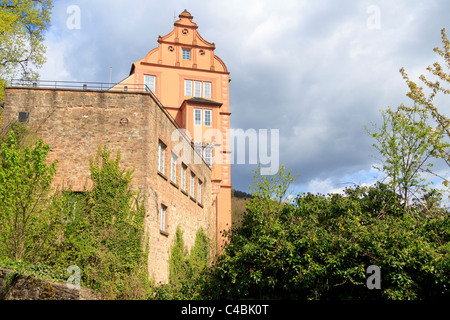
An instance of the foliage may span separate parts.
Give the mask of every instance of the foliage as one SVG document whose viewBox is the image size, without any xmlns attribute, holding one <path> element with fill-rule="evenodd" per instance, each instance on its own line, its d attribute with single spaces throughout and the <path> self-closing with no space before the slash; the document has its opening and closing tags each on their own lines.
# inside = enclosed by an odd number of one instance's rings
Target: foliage
<svg viewBox="0 0 450 320">
<path fill-rule="evenodd" d="M 14 260 L 4 257 L 0 257 L 0 267 L 11 270 L 15 273 L 22 275 L 29 276 L 42 280 L 53 281 L 65 282 L 67 279 L 67 275 L 57 278 L 54 272 L 47 264 L 43 262 L 30 264 L 25 261 L 21 260 Z"/>
<path fill-rule="evenodd" d="M 182 282 L 186 281 L 187 276 L 188 276 L 186 271 L 188 267 L 188 261 L 189 253 L 184 243 L 183 232 L 178 225 L 173 245 L 170 251 L 169 266 L 169 275 L 170 283 L 178 290 L 180 290 Z"/>
<path fill-rule="evenodd" d="M 6 142 L 8 134 L 12 131 L 15 135 L 16 140 L 17 148 L 21 149 L 25 147 L 30 147 L 35 144 L 38 140 L 34 131 L 30 130 L 30 129 L 25 123 L 21 123 L 17 121 L 14 121 L 9 124 L 3 128 L 0 132 L 0 144 Z"/>
<path fill-rule="evenodd" d="M 49 147 L 39 140 L 32 146 L 21 146 L 14 130 L 11 130 L 1 145 L 0 156 L 0 255 L 6 257 L 18 260 L 25 259 L 34 261 L 53 245 L 53 239 L 58 235 L 60 222 L 57 204 L 59 200 L 57 195 L 50 196 L 52 179 L 56 172 L 56 161 L 49 165 L 46 163 Z"/>
<path fill-rule="evenodd" d="M 420 108 L 425 112 L 431 116 L 429 117 L 435 121 L 436 131 L 441 132 L 445 135 L 447 142 L 450 137 L 450 119 L 441 112 L 436 104 L 435 100 L 439 95 L 443 97 L 450 94 L 450 42 L 447 37 L 445 29 L 441 29 L 442 48 L 435 47 L 433 51 L 437 53 L 444 62 L 444 67 L 438 61 L 425 69 L 430 73 L 431 79 L 422 74 L 419 78 L 424 85 L 423 88 L 410 79 L 404 68 L 401 68 L 400 71 L 408 86 L 409 90 L 407 96 L 414 102 L 415 106 Z M 450 166 L 450 153 L 447 144 L 444 148 L 437 147 L 439 151 L 437 158 L 443 159 L 448 166 Z M 431 170 L 426 170 L 430 173 L 443 180 L 445 186 L 450 187 L 449 182 L 446 178 Z"/>
<path fill-rule="evenodd" d="M 231 213 L 232 225 L 237 226 L 241 224 L 243 215 L 246 209 L 246 207 L 251 198 L 251 194 L 244 192 L 232 189 L 231 192 Z"/>
<path fill-rule="evenodd" d="M 388 109 L 381 112 L 384 120 L 382 127 L 380 128 L 373 124 L 377 131 L 371 132 L 367 130 L 377 143 L 373 145 L 379 152 L 383 158 L 382 167 L 375 167 L 379 170 L 385 172 L 389 179 L 387 183 L 391 189 L 402 197 L 406 209 L 408 201 L 413 197 L 419 199 L 420 195 L 429 191 L 429 184 L 423 176 L 423 174 L 433 167 L 432 159 L 439 157 L 450 144 L 443 142 L 444 131 L 433 128 L 429 125 L 429 115 L 425 110 L 417 107 L 409 108 L 402 105 L 395 110 Z"/>
<path fill-rule="evenodd" d="M 52 0 L 0 0 L 0 42 L 0 102 L 3 101 L 4 93 L 5 81 L 12 78 L 17 77 L 28 80 L 37 78 L 37 71 L 32 67 L 39 68 L 46 62 L 45 55 L 44 34 L 49 26 L 52 6 Z"/>
<path fill-rule="evenodd" d="M 281 184 L 292 178 L 281 171 L 276 179 L 278 184 L 265 182 L 256 186 L 259 191 L 248 208 L 241 228 L 233 230 L 224 254 L 220 256 L 201 287 L 203 296 L 214 299 L 406 299 L 423 299 L 449 296 L 450 258 L 449 252 L 450 226 L 449 213 L 440 211 L 428 219 L 418 211 L 423 208 L 418 207 L 406 214 L 399 214 L 404 208 L 398 195 L 382 184 L 371 187 L 357 187 L 346 190 L 344 194 L 323 195 L 301 194 L 292 202 L 284 202 L 271 212 L 266 205 L 271 199 L 268 195 L 286 190 L 286 186 Z M 370 290 L 366 287 L 367 267 L 374 264 L 381 268 L 381 290 Z M 266 190 L 267 186 L 278 190 Z M 258 177 L 257 182 L 265 178 Z"/>
<path fill-rule="evenodd" d="M 130 184 L 132 180 L 132 170 L 123 170 L 119 169 L 120 155 L 119 151 L 115 159 L 111 159 L 111 152 L 105 148 L 99 148 L 96 157 L 91 159 L 91 177 L 94 183 L 94 188 L 88 192 L 75 194 L 67 193 L 65 197 L 65 220 L 64 237 L 52 260 L 62 274 L 69 265 L 76 265 L 82 270 L 81 284 L 85 286 L 100 291 L 104 299 L 137 299 L 147 295 L 146 289 L 148 276 L 145 262 L 144 241 L 144 226 L 145 210 L 143 206 L 143 201 L 138 194 L 130 189 Z"/>
<path fill-rule="evenodd" d="M 202 299 L 201 288 L 202 278 L 206 275 L 210 261 L 210 242 L 202 227 L 197 232 L 195 242 L 189 254 L 189 252 L 184 243 L 183 236 L 183 232 L 178 225 L 173 245 L 170 251 L 169 266 L 169 284 L 160 284 L 154 287 L 153 299 L 164 300 L 189 300 Z"/>
<path fill-rule="evenodd" d="M 251 198 L 251 194 L 250 194 L 246 192 L 241 191 L 233 189 L 231 191 L 232 197 L 238 198 L 240 199 L 244 199 Z"/>
<path fill-rule="evenodd" d="M 91 159 L 91 176 L 95 185 L 91 191 L 79 192 L 65 191 L 52 192 L 50 186 L 56 170 L 56 162 L 50 165 L 45 164 L 49 148 L 40 140 L 30 147 L 26 129 L 13 125 L 0 148 L 0 265 L 27 274 L 65 281 L 68 277 L 67 270 L 68 266 L 78 266 L 81 271 L 81 285 L 100 291 L 104 299 L 135 299 L 147 297 L 149 287 L 146 260 L 144 226 L 145 211 L 141 195 L 131 190 L 132 170 L 123 170 L 119 168 L 120 152 L 115 159 L 111 159 L 111 152 L 104 148 L 99 148 L 97 156 Z"/>
</svg>

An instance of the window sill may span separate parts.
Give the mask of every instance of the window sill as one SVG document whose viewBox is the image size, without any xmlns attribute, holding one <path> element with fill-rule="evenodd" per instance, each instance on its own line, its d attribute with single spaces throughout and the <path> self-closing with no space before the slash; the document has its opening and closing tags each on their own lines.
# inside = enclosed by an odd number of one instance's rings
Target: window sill
<svg viewBox="0 0 450 320">
<path fill-rule="evenodd" d="M 160 229 L 160 234 L 167 237 L 169 236 L 169 233 L 165 231 L 161 230 Z"/>
<path fill-rule="evenodd" d="M 158 175 L 160 176 L 166 180 L 168 180 L 167 176 L 165 176 L 162 172 L 158 171 Z"/>
<path fill-rule="evenodd" d="M 189 196 L 187 192 L 185 190 L 181 189 L 181 191 L 184 195 Z"/>
<path fill-rule="evenodd" d="M 199 202 L 197 202 L 198 206 L 201 206 L 199 207 L 204 208 L 203 204 Z"/>
<path fill-rule="evenodd" d="M 197 202 L 195 198 L 191 196 L 188 197 L 192 200 L 192 201 L 196 203 Z"/>
<path fill-rule="evenodd" d="M 179 187 L 177 183 L 172 181 L 170 181 L 171 185 L 178 189 L 179 189 Z"/>
</svg>

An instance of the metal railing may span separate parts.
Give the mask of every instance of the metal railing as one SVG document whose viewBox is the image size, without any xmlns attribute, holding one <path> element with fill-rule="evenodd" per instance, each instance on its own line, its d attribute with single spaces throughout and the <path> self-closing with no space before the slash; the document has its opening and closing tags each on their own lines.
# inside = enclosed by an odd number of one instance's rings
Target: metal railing
<svg viewBox="0 0 450 320">
<path fill-rule="evenodd" d="M 113 83 L 91 82 L 60 81 L 36 80 L 13 79 L 9 82 L 9 86 L 28 87 L 52 88 L 65 89 L 95 90 L 99 90 L 130 91 L 144 91 L 149 92 L 151 91 L 146 84 L 129 84 Z"/>
<path fill-rule="evenodd" d="M 9 81 L 9 86 L 20 87 L 48 88 L 65 89 L 93 90 L 100 91 L 143 92 L 152 92 L 146 84 L 128 84 L 116 83 L 86 82 L 64 81 L 33 80 L 13 79 Z M 199 154 L 206 163 L 200 148 L 196 147 L 192 139 L 165 108 L 155 95 L 153 93 L 153 97 L 157 102 L 157 104 L 160 109 L 171 121 L 181 134 L 191 145 L 195 152 Z M 207 165 L 211 167 L 209 163 Z"/>
</svg>

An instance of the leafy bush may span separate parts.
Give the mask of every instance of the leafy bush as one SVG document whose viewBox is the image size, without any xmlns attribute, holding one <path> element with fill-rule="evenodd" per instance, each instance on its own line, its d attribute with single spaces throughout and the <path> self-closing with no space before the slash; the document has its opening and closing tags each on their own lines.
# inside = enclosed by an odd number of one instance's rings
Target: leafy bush
<svg viewBox="0 0 450 320">
<path fill-rule="evenodd" d="M 281 201 L 286 188 L 286 181 L 292 181 L 289 174 L 285 174 L 283 169 L 276 180 L 258 176 L 261 183 L 257 185 L 241 227 L 232 231 L 224 254 L 219 257 L 202 288 L 202 296 L 214 299 L 390 299 L 427 299 L 448 296 L 450 279 L 450 222 L 448 212 L 438 211 L 433 216 L 422 214 L 420 206 L 402 213 L 404 206 L 399 197 L 383 184 L 378 184 L 372 187 L 357 187 L 345 190 L 345 194 L 322 195 L 300 194 L 292 201 Z M 371 264 L 381 268 L 381 290 L 369 290 L 366 285 L 367 276 L 366 271 Z M 274 200 L 273 194 L 279 195 Z"/>
<path fill-rule="evenodd" d="M 0 256 L 18 260 L 27 260 L 36 262 L 51 248 L 61 229 L 60 224 L 58 205 L 58 195 L 52 195 L 51 183 L 56 171 L 56 161 L 49 165 L 47 163 L 47 156 L 50 148 L 40 140 L 29 146 L 22 146 L 21 142 L 27 131 L 20 127 L 20 134 L 16 134 L 15 130 L 10 130 L 0 147 Z"/>
<path fill-rule="evenodd" d="M 169 266 L 169 284 L 161 284 L 154 286 L 152 298 L 159 300 L 194 300 L 203 298 L 201 286 L 203 277 L 207 275 L 210 259 L 210 242 L 203 229 L 199 229 L 196 235 L 195 243 L 190 252 L 189 252 L 184 243 L 183 236 L 183 232 L 178 225 L 173 245 L 170 251 Z"/>
<path fill-rule="evenodd" d="M 91 159 L 91 175 L 95 187 L 90 191 L 80 194 L 66 193 L 66 203 L 65 208 L 71 208 L 66 214 L 66 221 L 64 229 L 64 237 L 53 258 L 55 268 L 59 268 L 59 273 L 64 272 L 69 265 L 76 265 L 81 269 L 81 285 L 100 291 L 103 299 L 133 299 L 142 298 L 147 296 L 148 279 L 144 248 L 144 224 L 145 210 L 142 202 L 137 193 L 131 190 L 132 170 L 123 170 L 119 169 L 120 152 L 115 159 L 111 159 L 111 152 L 105 148 L 99 148 L 96 157 Z"/>
<path fill-rule="evenodd" d="M 111 152 L 104 148 L 99 148 L 96 157 L 91 159 L 90 166 L 94 187 L 91 191 L 73 193 L 69 190 L 55 192 L 51 188 L 52 179 L 56 171 L 56 162 L 47 166 L 46 161 L 49 147 L 39 140 L 33 145 L 28 139 L 29 135 L 25 127 L 12 126 L 1 145 L 0 154 L 0 264 L 6 268 L 10 267 L 17 271 L 61 281 L 68 279 L 67 267 L 76 266 L 81 270 L 81 285 L 100 291 L 104 299 L 134 299 L 147 297 L 149 288 L 144 246 L 144 224 L 145 210 L 139 193 L 131 190 L 132 170 L 123 170 L 119 168 L 120 152 L 115 159 L 111 159 Z"/>
</svg>

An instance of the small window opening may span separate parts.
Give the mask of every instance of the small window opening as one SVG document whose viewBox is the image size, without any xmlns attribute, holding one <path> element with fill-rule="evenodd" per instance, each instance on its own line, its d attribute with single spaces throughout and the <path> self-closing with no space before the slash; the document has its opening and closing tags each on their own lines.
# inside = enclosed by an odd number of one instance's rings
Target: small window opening
<svg viewBox="0 0 450 320">
<path fill-rule="evenodd" d="M 19 112 L 18 121 L 21 123 L 28 123 L 29 119 L 29 112 Z"/>
</svg>

